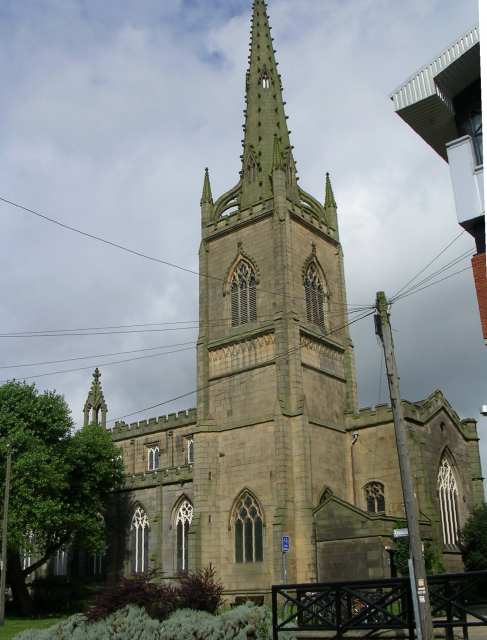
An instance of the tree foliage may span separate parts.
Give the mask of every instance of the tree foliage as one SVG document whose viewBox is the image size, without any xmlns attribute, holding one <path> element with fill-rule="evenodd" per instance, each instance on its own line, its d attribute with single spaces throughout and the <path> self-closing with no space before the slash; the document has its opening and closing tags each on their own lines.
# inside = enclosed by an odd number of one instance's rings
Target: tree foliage
<svg viewBox="0 0 487 640">
<path fill-rule="evenodd" d="M 103 516 L 109 494 L 122 483 L 123 467 L 109 433 L 98 426 L 88 426 L 74 433 L 70 411 L 63 397 L 54 391 L 39 392 L 34 385 L 12 381 L 0 386 L 0 478 L 4 478 L 6 457 L 9 447 L 12 452 L 12 466 L 8 534 L 8 579 L 16 596 L 23 590 L 24 600 L 28 595 L 25 586 L 25 578 L 48 560 L 60 547 L 76 542 L 89 551 L 102 550 L 104 543 L 104 523 Z M 22 568 L 21 556 L 32 557 L 30 566 Z"/>
<path fill-rule="evenodd" d="M 409 571 L 408 560 L 410 556 L 409 543 L 409 537 L 397 538 L 394 542 L 394 562 L 399 574 L 403 576 L 409 575 Z M 424 556 L 426 572 L 429 575 L 437 574 L 444 571 L 440 549 L 432 542 L 428 541 L 424 543 Z M 399 521 L 395 524 L 397 528 L 402 528 L 405 524 Z"/>
<path fill-rule="evenodd" d="M 487 505 L 483 504 L 474 510 L 460 533 L 460 542 L 464 564 L 467 571 L 487 570 Z"/>
</svg>

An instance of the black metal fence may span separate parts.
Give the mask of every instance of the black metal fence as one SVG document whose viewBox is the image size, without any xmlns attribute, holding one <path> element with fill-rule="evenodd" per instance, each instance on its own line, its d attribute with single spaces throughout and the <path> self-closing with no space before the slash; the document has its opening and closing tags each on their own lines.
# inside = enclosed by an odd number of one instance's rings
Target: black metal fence
<svg viewBox="0 0 487 640">
<path fill-rule="evenodd" d="M 326 631 L 326 637 L 337 640 L 348 637 L 352 634 L 354 638 L 372 638 L 381 630 L 401 630 L 411 640 L 415 639 L 415 623 L 409 578 L 397 578 L 351 582 L 281 585 L 272 586 L 273 640 L 279 640 L 280 632 Z M 487 585 L 487 571 L 456 574 L 445 574 L 429 577 L 428 582 L 434 627 L 444 629 L 447 640 L 454 640 L 454 628 L 460 628 L 465 640 L 469 639 L 468 630 L 473 627 L 486 627 L 485 637 L 487 638 L 487 615 L 482 615 L 470 602 L 471 595 L 479 591 L 478 584 Z"/>
</svg>

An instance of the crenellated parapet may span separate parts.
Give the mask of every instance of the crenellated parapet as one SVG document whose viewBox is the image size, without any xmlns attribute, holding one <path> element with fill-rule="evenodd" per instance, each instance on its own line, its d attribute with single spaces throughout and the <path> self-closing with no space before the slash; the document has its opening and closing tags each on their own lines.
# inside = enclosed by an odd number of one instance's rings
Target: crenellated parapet
<svg viewBox="0 0 487 640">
<path fill-rule="evenodd" d="M 471 418 L 461 419 L 440 390 L 436 390 L 425 399 L 417 402 L 402 400 L 402 404 L 405 420 L 419 425 L 425 425 L 440 412 L 444 410 L 458 430 L 466 440 L 478 440 L 476 419 Z M 379 404 L 375 406 L 362 408 L 357 414 L 347 414 L 347 430 L 352 431 L 391 423 L 393 419 L 391 407 L 387 404 Z"/>
<path fill-rule="evenodd" d="M 115 442 L 127 439 L 175 429 L 191 425 L 197 423 L 197 409 L 191 409 L 158 417 L 151 418 L 128 424 L 122 421 L 116 422 L 112 430 L 112 438 Z"/>
<path fill-rule="evenodd" d="M 129 491 L 149 488 L 162 485 L 177 484 L 182 484 L 193 481 L 193 464 L 188 464 L 175 467 L 160 469 L 150 472 L 131 474 L 127 474 L 124 479 L 124 489 Z"/>
</svg>

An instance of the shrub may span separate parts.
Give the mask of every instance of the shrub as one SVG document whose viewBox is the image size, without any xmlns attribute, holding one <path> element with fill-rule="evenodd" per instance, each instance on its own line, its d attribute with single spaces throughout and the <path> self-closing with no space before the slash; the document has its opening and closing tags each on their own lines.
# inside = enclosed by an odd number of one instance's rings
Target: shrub
<svg viewBox="0 0 487 640">
<path fill-rule="evenodd" d="M 108 587 L 98 595 L 93 606 L 88 609 L 86 616 L 89 621 L 94 622 L 105 618 L 114 612 L 131 605 L 141 608 L 153 619 L 164 620 L 179 607 L 179 599 L 177 591 L 173 586 L 166 584 L 157 584 L 152 581 L 158 575 L 154 573 L 147 573 L 136 577 L 124 578 L 118 583 Z"/>
<path fill-rule="evenodd" d="M 219 616 L 214 616 L 205 611 L 179 610 L 162 623 L 149 617 L 143 609 L 131 606 L 115 612 L 103 620 L 91 623 L 84 616 L 76 615 L 46 630 L 26 631 L 16 636 L 15 640 L 193 640 L 271 640 L 271 622 L 269 609 L 246 603 Z"/>
<path fill-rule="evenodd" d="M 153 581 L 158 577 L 157 571 L 130 578 L 124 578 L 117 584 L 108 587 L 98 595 L 93 606 L 87 612 L 87 618 L 91 621 L 97 621 L 126 606 L 133 605 L 144 609 L 149 616 L 160 621 L 167 619 L 176 609 L 191 609 L 215 613 L 221 604 L 223 587 L 215 578 L 215 570 L 211 567 L 183 576 L 178 584 L 174 585 L 166 584 L 157 584 Z"/>
<path fill-rule="evenodd" d="M 181 577 L 180 581 L 177 587 L 179 602 L 178 608 L 203 611 L 214 614 L 222 604 L 222 600 L 223 586 L 216 580 L 214 568 L 210 565 L 209 567 L 194 573 L 190 573 Z"/>
</svg>

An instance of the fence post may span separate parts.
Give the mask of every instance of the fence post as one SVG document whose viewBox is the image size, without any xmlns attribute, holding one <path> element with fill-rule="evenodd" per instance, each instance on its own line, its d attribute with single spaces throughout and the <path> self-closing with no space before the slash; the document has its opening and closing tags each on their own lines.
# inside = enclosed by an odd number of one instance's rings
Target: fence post
<svg viewBox="0 0 487 640">
<path fill-rule="evenodd" d="M 403 595 L 404 601 L 406 605 L 407 620 L 409 632 L 409 640 L 415 640 L 415 624 L 414 611 L 412 597 L 411 589 L 409 587 L 407 578 L 404 578 L 402 583 L 403 589 Z"/>
<path fill-rule="evenodd" d="M 445 585 L 445 593 L 447 604 L 446 608 L 447 620 L 449 624 L 447 628 L 445 636 L 446 636 L 446 640 L 454 640 L 454 633 L 453 628 L 454 627 L 450 626 L 453 622 L 451 595 L 450 581 L 451 580 L 447 579 Z"/>
<path fill-rule="evenodd" d="M 273 585 L 272 590 L 272 618 L 273 636 L 273 640 L 278 640 L 278 623 L 277 600 L 277 590 Z"/>
<path fill-rule="evenodd" d="M 335 596 L 335 607 L 336 623 L 337 637 L 336 635 L 337 640 L 341 640 L 343 636 L 342 635 L 342 601 L 340 587 L 337 586 Z"/>
</svg>

